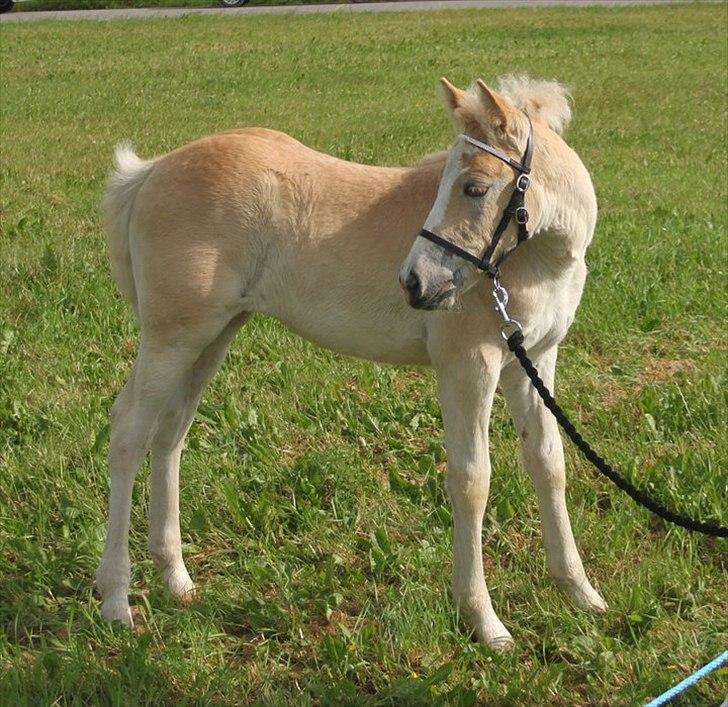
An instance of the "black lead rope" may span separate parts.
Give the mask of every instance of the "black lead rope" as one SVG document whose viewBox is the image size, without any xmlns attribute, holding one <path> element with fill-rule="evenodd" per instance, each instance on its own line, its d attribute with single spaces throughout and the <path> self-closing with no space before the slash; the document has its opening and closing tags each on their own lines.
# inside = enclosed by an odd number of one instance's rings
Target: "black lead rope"
<svg viewBox="0 0 728 707">
<path fill-rule="evenodd" d="M 523 345 L 524 338 L 521 330 L 517 330 L 506 339 L 508 347 L 515 355 L 531 381 L 545 405 L 554 416 L 564 431 L 585 457 L 595 466 L 598 471 L 631 497 L 637 503 L 658 516 L 674 524 L 689 530 L 716 537 L 728 537 L 728 527 L 698 521 L 673 511 L 653 499 L 645 492 L 637 488 L 615 470 L 600 456 L 590 446 L 566 416 L 540 378 Z"/>
</svg>

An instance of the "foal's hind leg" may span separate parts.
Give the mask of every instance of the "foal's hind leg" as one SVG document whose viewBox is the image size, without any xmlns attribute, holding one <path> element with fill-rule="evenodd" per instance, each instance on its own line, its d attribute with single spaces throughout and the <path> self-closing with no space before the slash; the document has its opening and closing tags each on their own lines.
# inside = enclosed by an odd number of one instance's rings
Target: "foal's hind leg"
<svg viewBox="0 0 728 707">
<path fill-rule="evenodd" d="M 130 568 L 128 541 L 133 483 L 155 431 L 159 416 L 169 401 L 178 391 L 201 352 L 225 325 L 199 324 L 198 331 L 187 330 L 183 341 L 171 337 L 166 340 L 143 332 L 139 353 L 133 373 L 112 408 L 109 459 L 111 483 L 107 540 L 96 578 L 103 599 L 102 614 L 107 620 L 118 620 L 131 625 L 132 619 L 128 601 Z"/>
<path fill-rule="evenodd" d="M 548 567 L 556 582 L 580 608 L 600 612 L 607 610 L 605 602 L 588 581 L 572 533 L 565 498 L 565 467 L 562 443 L 556 420 L 544 405 L 517 361 L 512 361 L 501 374 L 501 385 L 506 398 L 520 439 L 523 463 L 534 485 L 537 495 Z M 537 357 L 534 364 L 547 387 L 553 391 L 557 352 L 555 347 Z"/>
<path fill-rule="evenodd" d="M 165 581 L 171 593 L 178 598 L 183 598 L 195 589 L 183 561 L 179 520 L 179 467 L 182 448 L 204 390 L 223 362 L 232 339 L 240 327 L 250 315 L 245 313 L 231 321 L 215 341 L 208 345 L 195 363 L 177 392 L 169 401 L 160 417 L 157 431 L 151 443 L 151 490 L 149 508 L 150 517 L 149 536 L 149 549 L 158 568 L 163 572 Z"/>
</svg>

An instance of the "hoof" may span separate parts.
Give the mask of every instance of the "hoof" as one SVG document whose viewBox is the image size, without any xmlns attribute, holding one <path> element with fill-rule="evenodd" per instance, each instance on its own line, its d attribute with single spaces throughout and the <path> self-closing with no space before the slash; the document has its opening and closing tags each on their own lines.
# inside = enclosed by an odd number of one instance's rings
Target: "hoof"
<svg viewBox="0 0 728 707">
<path fill-rule="evenodd" d="M 500 653 L 508 652 L 514 645 L 514 640 L 509 632 L 502 623 L 497 619 L 488 623 L 481 624 L 475 632 L 480 643 L 486 645 L 494 651 Z"/>
<path fill-rule="evenodd" d="M 165 577 L 166 583 L 171 594 L 182 603 L 186 604 L 191 602 L 195 595 L 195 587 L 185 567 L 171 569 L 165 573 Z"/>
<path fill-rule="evenodd" d="M 573 597 L 573 601 L 578 607 L 591 613 L 602 614 L 607 612 L 608 606 L 601 596 L 596 591 L 592 590 L 592 593 Z"/>
<path fill-rule="evenodd" d="M 491 638 L 485 642 L 487 646 L 497 653 L 505 653 L 509 651 L 514 647 L 515 643 L 511 635 L 507 635 L 499 636 Z"/>
<path fill-rule="evenodd" d="M 586 581 L 580 584 L 562 583 L 561 587 L 569 597 L 575 606 L 583 610 L 593 613 L 605 613 L 608 608 L 607 604 L 597 591 Z"/>
<path fill-rule="evenodd" d="M 133 622 L 132 613 L 126 597 L 121 598 L 104 600 L 102 604 L 101 613 L 102 617 L 107 621 L 112 622 L 119 622 L 129 627 L 133 627 Z"/>
</svg>

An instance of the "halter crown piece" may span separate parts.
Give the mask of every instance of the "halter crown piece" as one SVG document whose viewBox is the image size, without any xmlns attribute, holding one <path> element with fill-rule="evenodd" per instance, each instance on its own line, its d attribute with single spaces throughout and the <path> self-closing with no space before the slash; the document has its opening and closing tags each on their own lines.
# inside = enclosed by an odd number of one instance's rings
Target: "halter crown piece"
<svg viewBox="0 0 728 707">
<path fill-rule="evenodd" d="M 459 139 L 499 159 L 511 167 L 518 173 L 512 195 L 494 232 L 489 244 L 481 256 L 477 256 L 463 249 L 438 235 L 423 228 L 419 235 L 436 244 L 445 250 L 472 263 L 493 278 L 497 275 L 501 264 L 513 249 L 501 255 L 497 262 L 493 264 L 490 260 L 504 232 L 512 219 L 516 222 L 518 233 L 517 245 L 531 237 L 527 228 L 529 215 L 525 205 L 524 195 L 530 184 L 530 168 L 533 151 L 533 129 L 529 118 L 529 130 L 526 147 L 520 163 L 513 159 L 498 149 L 464 134 L 459 135 Z"/>
</svg>

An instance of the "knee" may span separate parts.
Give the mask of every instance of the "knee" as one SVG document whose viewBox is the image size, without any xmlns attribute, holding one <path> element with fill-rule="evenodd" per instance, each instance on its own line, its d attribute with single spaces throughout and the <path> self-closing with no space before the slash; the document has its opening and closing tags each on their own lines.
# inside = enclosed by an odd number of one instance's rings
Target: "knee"
<svg viewBox="0 0 728 707">
<path fill-rule="evenodd" d="M 489 490 L 489 483 L 490 471 L 487 465 L 481 466 L 466 464 L 448 468 L 446 486 L 448 493 L 452 502 L 478 506 L 483 504 L 487 501 Z"/>
<path fill-rule="evenodd" d="M 522 437 L 522 453 L 524 464 L 534 479 L 545 480 L 554 484 L 563 484 L 565 480 L 565 463 L 561 444 L 559 439 L 531 439 Z"/>
<path fill-rule="evenodd" d="M 566 484 L 566 477 L 564 464 L 554 463 L 547 461 L 542 461 L 541 463 L 535 464 L 526 464 L 527 470 L 532 481 L 537 490 L 542 489 L 550 491 L 564 491 Z"/>
</svg>

